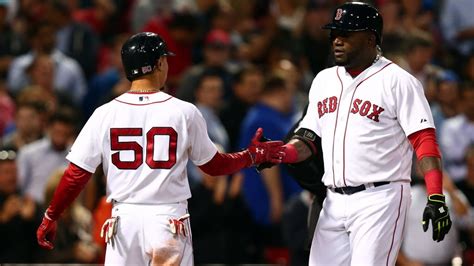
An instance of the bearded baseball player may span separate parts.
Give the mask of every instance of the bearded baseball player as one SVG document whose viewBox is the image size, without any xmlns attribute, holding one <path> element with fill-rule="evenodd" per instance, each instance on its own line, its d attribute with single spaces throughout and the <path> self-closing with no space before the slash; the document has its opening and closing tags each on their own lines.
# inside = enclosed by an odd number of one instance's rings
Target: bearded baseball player
<svg viewBox="0 0 474 266">
<path fill-rule="evenodd" d="M 428 194 L 426 208 L 420 216 L 420 225 L 426 231 L 431 223 L 433 241 L 441 241 L 451 228 L 451 222 L 442 189 L 441 157 L 436 140 L 433 119 L 422 86 L 418 80 L 395 64 L 382 56 L 379 47 L 382 41 L 383 20 L 378 11 L 370 5 L 359 2 L 350 2 L 337 7 L 331 23 L 323 27 L 329 30 L 336 66 L 321 71 L 314 79 L 309 94 L 309 106 L 299 128 L 285 147 L 284 163 L 301 162 L 313 154 L 324 157 L 324 173 L 322 180 L 327 188 L 327 193 L 315 232 L 310 253 L 309 265 L 394 265 L 401 243 L 407 210 L 410 204 L 410 176 L 413 150 L 416 154 L 417 163 L 424 175 Z M 317 154 L 317 140 L 321 138 L 322 154 Z"/>
<path fill-rule="evenodd" d="M 195 106 L 171 96 L 161 91 L 166 81 L 168 68 L 167 57 L 173 55 L 167 48 L 165 42 L 157 34 L 144 32 L 134 35 L 125 42 L 122 48 L 122 61 L 127 78 L 132 82 L 129 91 L 97 109 L 82 129 L 67 157 L 70 163 L 64 174 L 51 202 L 37 231 L 38 245 L 52 250 L 57 226 L 56 221 L 64 210 L 73 202 L 101 162 L 107 177 L 107 188 L 108 201 L 113 203 L 112 217 L 102 226 L 102 233 L 107 244 L 105 265 L 193 265 L 191 234 L 187 208 L 187 199 L 191 197 L 186 171 L 186 164 L 189 159 L 209 175 L 226 175 L 236 172 L 242 168 L 260 164 L 265 162 L 280 163 L 284 148 L 281 141 L 260 142 L 263 131 L 258 129 L 248 148 L 244 151 L 233 153 L 220 153 L 208 137 L 205 122 L 201 114 Z"/>
</svg>

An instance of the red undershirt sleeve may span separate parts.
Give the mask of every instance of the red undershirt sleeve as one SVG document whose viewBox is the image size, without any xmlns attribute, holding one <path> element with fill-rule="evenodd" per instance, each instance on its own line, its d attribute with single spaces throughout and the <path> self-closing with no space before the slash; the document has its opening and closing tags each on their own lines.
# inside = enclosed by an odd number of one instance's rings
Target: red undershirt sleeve
<svg viewBox="0 0 474 266">
<path fill-rule="evenodd" d="M 238 171 L 243 168 L 249 167 L 253 164 L 251 156 L 247 150 L 246 151 L 231 153 L 223 153 L 217 152 L 213 158 L 205 164 L 198 167 L 207 174 L 212 176 L 227 175 L 232 174 Z"/>
<path fill-rule="evenodd" d="M 70 163 L 64 173 L 55 191 L 54 195 L 48 208 L 45 214 L 52 220 L 57 220 L 66 208 L 69 207 L 83 189 L 89 180 L 91 178 L 92 174 L 81 168 L 72 163 Z"/>
<path fill-rule="evenodd" d="M 414 149 L 418 162 L 425 157 L 434 157 L 441 158 L 441 154 L 439 148 L 436 138 L 435 129 L 431 128 L 427 128 L 416 132 L 408 136 L 408 138 L 412 145 Z M 437 194 L 442 194 L 442 173 L 441 169 L 432 169 L 424 173 L 425 182 L 428 194 L 428 195 Z"/>
</svg>

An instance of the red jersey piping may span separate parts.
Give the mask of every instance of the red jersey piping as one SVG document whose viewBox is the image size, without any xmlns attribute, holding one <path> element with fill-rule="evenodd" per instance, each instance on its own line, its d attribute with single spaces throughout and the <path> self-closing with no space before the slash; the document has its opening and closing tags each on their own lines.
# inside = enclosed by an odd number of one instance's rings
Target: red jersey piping
<svg viewBox="0 0 474 266">
<path fill-rule="evenodd" d="M 172 98 L 173 98 L 171 95 L 170 97 L 164 100 L 152 102 L 149 103 L 139 104 L 130 103 L 118 100 L 119 99 L 114 99 L 115 101 L 125 104 L 136 106 L 141 106 L 154 104 L 158 103 L 162 103 L 167 101 L 171 99 Z"/>
<path fill-rule="evenodd" d="M 392 236 L 392 239 L 389 251 L 387 257 L 386 265 L 388 266 L 389 264 L 389 260 L 391 252 L 393 247 L 395 235 L 398 223 L 399 217 L 400 219 L 401 206 L 403 198 L 403 185 L 399 186 L 401 187 L 400 201 L 399 202 L 397 218 L 396 219 L 394 228 Z M 403 224 L 403 226 L 402 229 L 404 226 Z"/>
<path fill-rule="evenodd" d="M 333 186 L 336 187 L 335 183 L 335 179 L 334 160 L 334 154 L 335 138 L 337 126 L 339 110 L 341 100 L 342 96 L 343 88 L 343 83 L 339 75 L 339 67 L 337 67 L 336 70 L 337 76 L 340 82 L 341 86 L 341 90 L 339 100 L 339 104 L 337 105 L 336 118 L 335 122 L 333 138 L 332 153 L 332 163 L 333 181 Z"/>
<path fill-rule="evenodd" d="M 348 110 L 348 111 L 345 128 L 344 132 L 343 143 L 343 181 L 345 186 L 348 186 L 346 185 L 345 174 L 345 142 L 347 130 L 348 121 L 350 116 L 350 112 L 352 105 L 353 99 L 357 89 L 362 83 L 370 78 L 376 74 L 380 72 L 388 66 L 392 64 L 392 62 L 391 62 L 387 64 L 380 69 L 361 81 L 357 84 L 352 95 L 352 96 Z"/>
</svg>

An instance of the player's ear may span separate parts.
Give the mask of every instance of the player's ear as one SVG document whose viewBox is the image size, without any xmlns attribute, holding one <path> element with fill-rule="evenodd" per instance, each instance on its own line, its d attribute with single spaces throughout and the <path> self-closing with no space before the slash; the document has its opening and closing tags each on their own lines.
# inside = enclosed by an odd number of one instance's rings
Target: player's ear
<svg viewBox="0 0 474 266">
<path fill-rule="evenodd" d="M 162 61 L 162 57 L 161 57 L 157 60 L 156 64 L 157 66 L 157 70 L 160 71 L 161 71 Z"/>
<path fill-rule="evenodd" d="M 375 34 L 371 34 L 373 33 L 369 34 L 368 39 L 368 43 L 370 44 L 374 43 L 375 45 L 377 42 Z"/>
</svg>

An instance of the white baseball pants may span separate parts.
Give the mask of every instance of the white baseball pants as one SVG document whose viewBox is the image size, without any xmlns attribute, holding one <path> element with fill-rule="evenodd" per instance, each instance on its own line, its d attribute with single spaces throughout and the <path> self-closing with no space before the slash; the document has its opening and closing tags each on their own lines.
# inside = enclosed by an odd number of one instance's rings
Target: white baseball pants
<svg viewBox="0 0 474 266">
<path fill-rule="evenodd" d="M 189 266 L 194 264 L 193 259 L 192 238 L 191 234 L 190 219 L 185 219 L 184 223 L 187 235 L 173 233 L 170 227 L 169 219 L 177 219 L 187 213 L 187 201 L 177 203 L 153 205 L 139 204 L 115 203 L 112 212 L 112 217 L 119 217 L 117 224 L 117 231 L 111 243 L 107 244 L 105 265 L 165 265 L 176 265 Z M 154 254 L 155 260 L 152 260 Z"/>
<path fill-rule="evenodd" d="M 326 265 L 330 266 L 345 265 L 369 266 L 394 265 L 401 245 L 407 212 L 411 201 L 410 184 L 405 182 L 393 182 L 386 185 L 371 188 L 349 195 L 339 194 L 328 189 L 327 194 L 317 225 L 311 247 L 309 265 Z M 420 222 L 422 215 L 420 212 Z"/>
</svg>

